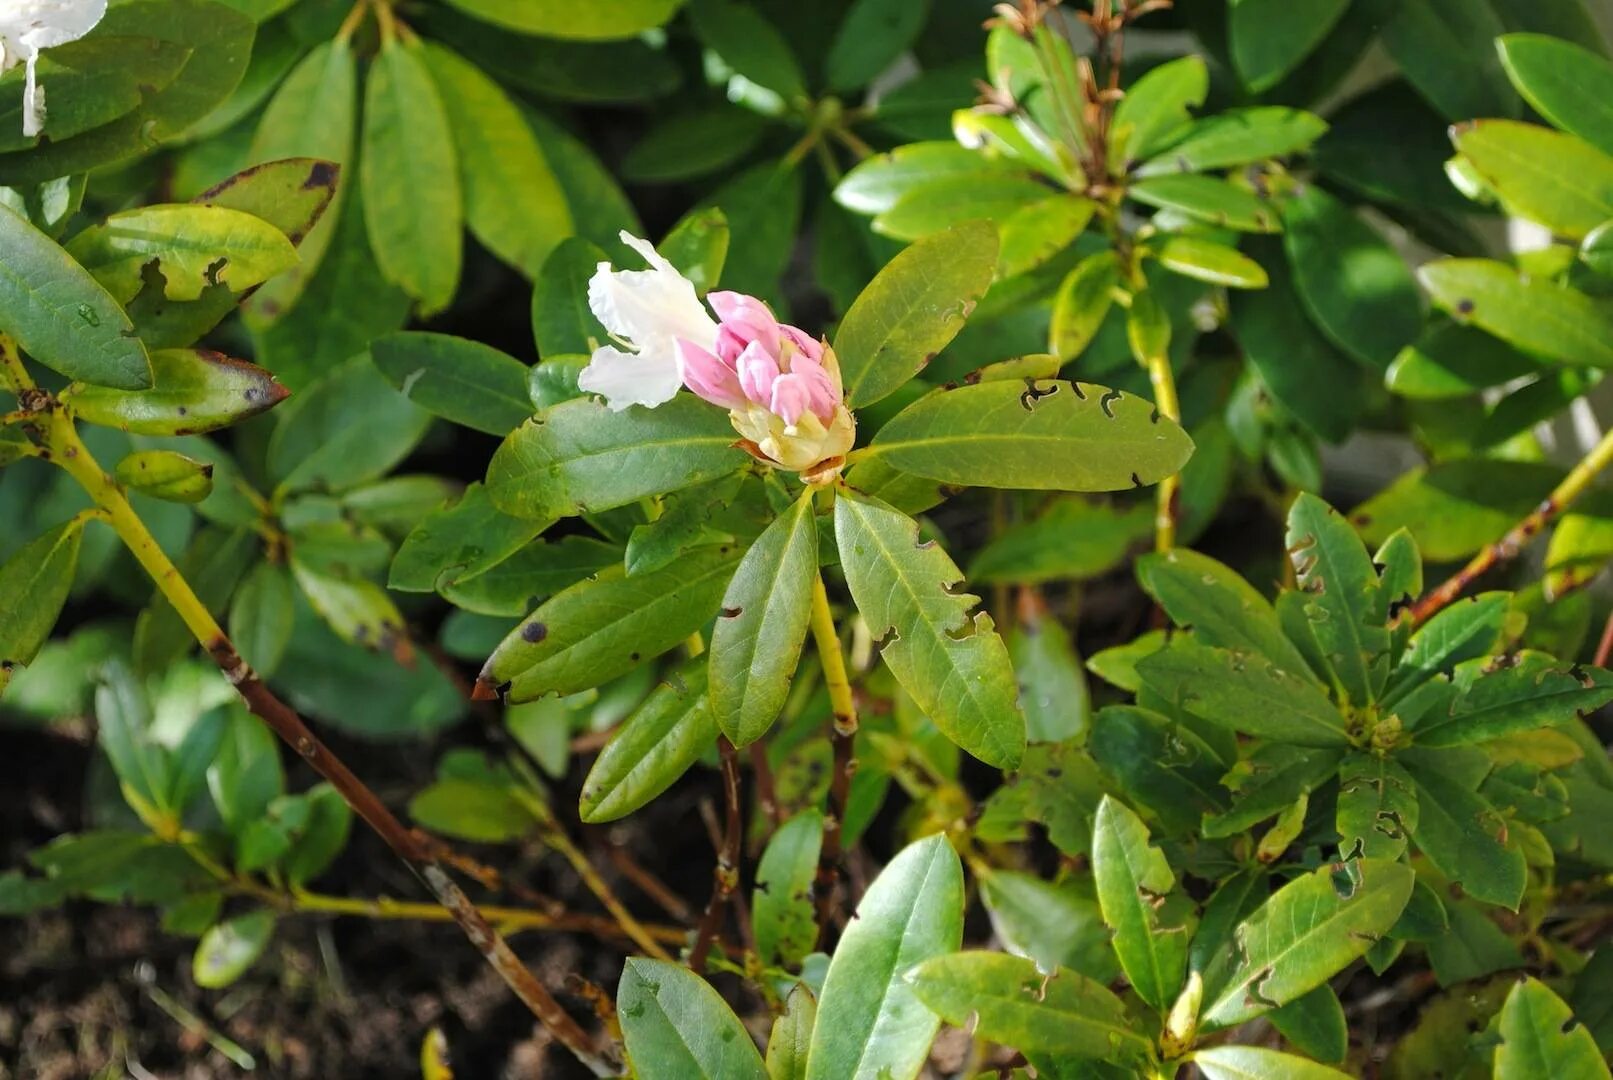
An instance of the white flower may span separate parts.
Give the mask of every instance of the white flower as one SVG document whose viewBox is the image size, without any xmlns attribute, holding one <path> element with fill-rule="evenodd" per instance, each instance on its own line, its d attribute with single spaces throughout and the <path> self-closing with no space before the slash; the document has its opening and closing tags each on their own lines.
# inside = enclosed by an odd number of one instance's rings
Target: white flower
<svg viewBox="0 0 1613 1080">
<path fill-rule="evenodd" d="M 693 285 L 647 242 L 623 232 L 620 239 L 644 257 L 651 269 L 642 271 L 613 271 L 609 262 L 602 262 L 588 284 L 589 307 L 608 332 L 625 348 L 606 345 L 597 349 L 579 379 L 580 389 L 602 395 L 613 412 L 635 404 L 653 407 L 672 399 L 682 384 L 682 361 L 676 341 L 683 340 L 709 350 L 715 346 L 718 326 L 697 296 Z"/>
<path fill-rule="evenodd" d="M 21 63 L 26 65 L 23 125 L 24 137 L 34 137 L 40 133 L 44 120 L 44 90 L 36 82 L 36 63 L 41 50 L 80 39 L 90 32 L 102 19 L 107 10 L 107 0 L 0 0 L 0 75 Z"/>
</svg>

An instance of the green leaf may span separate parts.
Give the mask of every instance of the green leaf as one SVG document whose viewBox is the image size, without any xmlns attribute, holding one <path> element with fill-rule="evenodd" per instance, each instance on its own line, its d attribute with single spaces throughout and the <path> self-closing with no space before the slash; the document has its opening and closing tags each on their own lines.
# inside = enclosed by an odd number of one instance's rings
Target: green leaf
<svg viewBox="0 0 1613 1080">
<path fill-rule="evenodd" d="M 1450 674 L 1457 664 L 1488 654 L 1500 639 L 1509 607 L 1510 593 L 1491 592 L 1472 597 L 1466 602 L 1450 606 L 1439 612 L 1411 636 L 1390 680 L 1385 698 L 1386 707 L 1413 688 L 1439 673 Z"/>
<path fill-rule="evenodd" d="M 1068 193 L 1044 197 L 1023 206 L 999 222 L 1000 246 L 996 277 L 1001 280 L 1030 272 L 1044 265 L 1077 240 L 1093 216 L 1096 204 L 1086 198 Z"/>
<path fill-rule="evenodd" d="M 1373 227 L 1356 215 L 1350 208 L 1315 185 L 1309 185 L 1284 205 L 1284 245 L 1294 273 L 1294 283 L 1306 310 L 1329 339 L 1360 363 L 1381 370 L 1421 332 L 1423 316 L 1416 284 L 1404 260 Z"/>
<path fill-rule="evenodd" d="M 365 648 L 390 654 L 407 667 L 412 654 L 403 617 L 384 589 L 363 578 L 337 576 L 302 560 L 294 553 L 290 562 L 293 576 L 314 610 L 342 639 Z"/>
<path fill-rule="evenodd" d="M 1495 1048 L 1494 1080 L 1523 1080 L 1534 1077 L 1571 1077 L 1577 1080 L 1593 1080 L 1610 1076 L 1609 1068 L 1589 1030 L 1575 1019 L 1568 1006 L 1544 984 L 1533 978 L 1526 978 L 1514 986 L 1503 1005 L 1499 1022 L 1500 1045 Z"/>
<path fill-rule="evenodd" d="M 1013 871 L 995 871 L 981 879 L 981 899 L 991 917 L 992 927 L 1008 952 L 1032 960 L 1040 972 L 1050 973 L 1063 966 L 1103 984 L 1113 982 L 1119 971 L 1099 909 L 1089 890 L 1071 881 L 1052 883 L 1032 874 Z"/>
<path fill-rule="evenodd" d="M 1449 561 L 1467 557 L 1487 543 L 1498 539 L 1521 517 L 1532 511 L 1562 477 L 1562 470 L 1541 463 L 1485 459 L 1468 459 L 1441 463 L 1426 469 L 1413 469 L 1352 512 L 1351 518 L 1367 540 L 1382 541 L 1399 528 L 1408 529 L 1429 561 Z"/>
<path fill-rule="evenodd" d="M 1339 851 L 1342 858 L 1359 857 L 1397 859 L 1405 852 L 1408 838 L 1416 832 L 1419 819 L 1419 808 L 1412 779 L 1394 760 L 1355 753 L 1348 756 L 1339 771 L 1339 788 L 1336 821 L 1340 836 Z"/>
<path fill-rule="evenodd" d="M 1452 139 L 1456 147 L 1509 214 L 1539 223 L 1557 234 L 1579 240 L 1613 216 L 1613 158 L 1575 136 L 1533 124 L 1495 119 L 1473 121 L 1453 128 Z"/>
<path fill-rule="evenodd" d="M 1322 867 L 1285 885 L 1237 927 L 1238 960 L 1226 986 L 1203 1008 L 1203 1023 L 1210 1029 L 1230 1027 L 1288 1003 L 1317 988 L 1365 952 L 1373 941 L 1388 931 L 1406 905 L 1414 883 L 1414 872 L 1405 865 L 1378 859 L 1359 859 Z"/>
<path fill-rule="evenodd" d="M 1489 803 L 1435 764 L 1441 759 L 1430 756 L 1425 763 L 1407 763 L 1415 785 L 1420 814 L 1413 842 L 1435 867 L 1470 898 L 1516 910 L 1528 879 L 1524 857 L 1518 849 L 1504 842 L 1508 832 L 1506 819 Z"/>
<path fill-rule="evenodd" d="M 1178 548 L 1168 552 L 1143 555 L 1136 563 L 1137 580 L 1178 626 L 1192 629 L 1196 639 L 1204 644 L 1237 650 L 1251 650 L 1293 675 L 1309 675 L 1308 665 L 1283 632 L 1272 605 L 1244 579 L 1226 565 L 1190 549 Z"/>
<path fill-rule="evenodd" d="M 1460 121 L 1479 116 L 1517 116 L 1520 102 L 1508 84 L 1494 42 L 1506 29 L 1493 3 L 1464 0 L 1427 0 L 1416 5 L 1395 4 L 1392 15 L 1382 24 L 1381 39 L 1405 76 L 1449 121 Z"/>
<path fill-rule="evenodd" d="M 134 38 L 157 43 L 158 49 L 181 51 L 188 59 L 175 78 L 152 93 L 146 93 L 140 105 L 111 121 L 72 137 L 0 156 L 0 176 L 13 185 L 39 183 L 148 153 L 152 147 L 182 135 L 230 96 L 242 79 L 249 62 L 255 27 L 253 21 L 215 0 L 127 0 L 112 6 L 95 30 L 94 39 Z"/>
<path fill-rule="evenodd" d="M 438 333 L 404 332 L 380 337 L 371 343 L 370 354 L 375 366 L 405 397 L 434 414 L 479 431 L 502 436 L 510 432 L 533 414 L 527 391 L 529 368 L 518 360 L 490 346 L 464 338 Z"/>
<path fill-rule="evenodd" d="M 278 667 L 291 638 L 294 618 L 294 595 L 291 582 L 283 567 L 263 560 L 241 582 L 232 599 L 227 622 L 232 641 L 241 655 L 261 677 L 270 678 Z"/>
<path fill-rule="evenodd" d="M 979 584 L 1036 584 L 1065 579 L 1082 580 L 1096 577 L 1118 566 L 1139 542 L 1153 533 L 1153 508 L 1137 504 L 1123 509 L 1079 497 L 1057 498 L 1036 519 L 1010 525 L 982 547 L 968 570 L 968 579 Z"/>
<path fill-rule="evenodd" d="M 167 798 L 175 776 L 174 760 L 167 749 L 154 738 L 151 731 L 153 720 L 151 704 L 143 685 L 120 660 L 111 660 L 102 667 L 95 695 L 95 712 L 99 727 L 99 742 L 111 763 L 124 799 L 149 827 L 156 828 L 161 819 L 172 820 L 178 814 Z"/>
<path fill-rule="evenodd" d="M 521 840 L 534 832 L 536 823 L 531 813 L 507 787 L 495 782 L 456 776 L 440 776 L 436 781 L 416 794 L 409 802 L 409 816 L 426 829 L 451 837 L 474 842 L 497 843 Z"/>
<path fill-rule="evenodd" d="M 1496 39 L 1496 47 L 1508 77 L 1527 102 L 1553 125 L 1580 137 L 1604 152 L 1613 155 L 1613 65 L 1607 58 L 1560 37 L 1537 33 L 1513 33 Z"/>
<path fill-rule="evenodd" d="M 1569 1001 L 1579 1021 L 1590 1031 L 1598 1046 L 1604 1050 L 1613 1042 L 1613 992 L 1613 952 L 1604 944 L 1596 949 L 1575 980 Z"/>
<path fill-rule="evenodd" d="M 406 592 L 427 592 L 445 590 L 502 564 L 533 540 L 543 528 L 543 523 L 510 517 L 493 507 L 482 484 L 471 484 L 458 499 L 427 514 L 406 537 L 393 558 L 388 578 L 388 587 Z M 512 614 L 524 614 L 527 609 L 524 605 Z"/>
<path fill-rule="evenodd" d="M 260 162 L 299 156 L 313 158 L 344 168 L 352 158 L 357 106 L 355 60 L 346 38 L 319 44 L 292 70 L 263 111 L 247 159 Z M 295 306 L 332 245 L 346 198 L 345 194 L 332 203 L 318 223 L 303 238 L 299 246 L 300 266 L 281 276 L 253 296 L 243 308 L 248 323 L 261 331 Z"/>
<path fill-rule="evenodd" d="M 1298 746 L 1341 747 L 1350 744 L 1343 716 L 1314 680 L 1280 669 L 1264 657 L 1229 649 L 1207 646 L 1179 637 L 1167 647 L 1139 660 L 1135 668 L 1145 688 L 1217 726 Z"/>
<path fill-rule="evenodd" d="M 163 278 L 165 298 L 181 302 L 198 300 L 208 286 L 220 284 L 239 294 L 298 264 L 297 248 L 276 226 L 252 214 L 219 206 L 177 204 L 152 206 L 117 213 L 77 234 L 65 250 L 96 278 L 119 303 L 128 303 L 141 291 L 144 275 L 153 264 Z"/>
<path fill-rule="evenodd" d="M 226 709 L 224 737 L 207 773 L 209 790 L 226 829 L 233 835 L 238 835 L 252 822 L 262 817 L 270 804 L 284 792 L 284 778 L 278 740 L 259 719 L 248 712 L 243 704 L 235 704 Z"/>
<path fill-rule="evenodd" d="M 1309 1056 L 1326 1062 L 1343 1063 L 1349 1048 L 1349 1028 L 1342 1005 L 1333 989 L 1325 983 L 1271 1013 L 1269 1018 L 1288 1042 Z"/>
<path fill-rule="evenodd" d="M 1146 159 L 1181 135 L 1192 123 L 1189 110 L 1203 105 L 1208 89 L 1208 70 L 1203 58 L 1185 55 L 1152 68 L 1128 88 L 1114 112 L 1111 124 L 1113 134 L 1109 154 L 1111 171 L 1129 172 L 1132 163 Z"/>
<path fill-rule="evenodd" d="M 659 252 L 694 285 L 697 294 L 702 296 L 717 286 L 725 263 L 731 236 L 726 216 L 720 208 L 712 207 L 701 210 L 692 210 L 678 221 L 658 245 Z"/>
<path fill-rule="evenodd" d="M 1142 177 L 1177 172 L 1198 172 L 1222 169 L 1246 163 L 1285 156 L 1305 149 L 1327 131 L 1327 123 L 1310 112 L 1278 106 L 1231 109 L 1199 120 L 1165 150 L 1136 169 L 1135 175 Z"/>
<path fill-rule="evenodd" d="M 270 408 L 287 398 L 289 391 L 266 370 L 206 349 L 163 349 L 150 353 L 152 378 L 149 388 L 131 392 L 75 382 L 59 395 L 76 416 L 88 422 L 142 435 L 173 435 L 198 434 L 224 428 Z"/>
<path fill-rule="evenodd" d="M 1181 987 L 1185 975 L 1188 947 L 1196 922 L 1192 901 L 1176 885 L 1175 874 L 1158 848 L 1151 845 L 1147 827 L 1127 806 L 1106 795 L 1098 806 L 1093 835 L 1092 870 L 1103 919 L 1113 932 L 1113 947 L 1128 981 L 1141 999 L 1162 1015 L 1169 1009 Z"/>
<path fill-rule="evenodd" d="M 1235 835 L 1265 820 L 1290 810 L 1337 774 L 1341 756 L 1338 750 L 1319 751 L 1275 742 L 1261 745 L 1237 762 L 1221 779 L 1221 783 L 1233 792 L 1234 803 L 1229 810 L 1204 816 L 1202 834 L 1211 839 Z"/>
<path fill-rule="evenodd" d="M 1048 190 L 1044 184 L 1027 176 L 1004 173 L 955 176 L 923 184 L 908 191 L 892 206 L 875 217 L 872 228 L 880 234 L 899 240 L 912 241 L 955 226 L 976 221 L 1005 222 L 1021 210 L 1046 197 Z"/>
<path fill-rule="evenodd" d="M 707 689 L 707 667 L 704 661 L 688 664 L 657 687 L 647 699 L 623 722 L 594 763 L 581 789 L 580 814 L 585 823 L 598 824 L 616 820 L 642 807 L 672 785 L 687 769 L 714 745 L 719 731 L 711 714 Z"/>
<path fill-rule="evenodd" d="M 1162 266 L 1178 274 L 1211 284 L 1238 289 L 1264 289 L 1268 283 L 1266 272 L 1259 263 L 1233 248 L 1187 235 L 1168 235 L 1153 253 Z"/>
<path fill-rule="evenodd" d="M 500 27 L 520 33 L 570 40 L 585 41 L 627 38 L 661 26 L 670 20 L 685 0 L 618 0 L 606 5 L 578 5 L 570 0 L 449 0 L 454 6 L 471 15 Z"/>
<path fill-rule="evenodd" d="M 231 985 L 249 970 L 267 947 L 275 926 L 275 914 L 267 909 L 258 909 L 214 925 L 203 934 L 194 954 L 193 977 L 198 986 L 208 989 L 218 989 Z"/>
<path fill-rule="evenodd" d="M 1525 277 L 1512 267 L 1487 259 L 1442 259 L 1423 265 L 1418 275 L 1435 302 L 1460 322 L 1468 322 L 1529 353 L 1563 363 L 1606 368 L 1613 367 L 1613 319 L 1590 298 L 1577 290 L 1537 277 Z"/>
<path fill-rule="evenodd" d="M 952 484 L 1006 488 L 1077 491 L 1113 491 L 1155 483 L 1179 470 L 1192 452 L 1191 440 L 1174 421 L 1161 417 L 1147 400 L 1091 384 L 1041 380 L 1020 383 L 994 380 L 930 393 L 885 423 L 866 454 L 880 456 L 902 471 Z"/>
<path fill-rule="evenodd" d="M 452 302 L 460 278 L 463 208 L 452 126 L 440 95 L 423 60 L 423 48 L 387 42 L 371 66 L 366 80 L 362 152 L 359 169 L 365 217 L 372 248 L 384 276 L 420 302 L 425 315 L 441 311 Z"/>
<path fill-rule="evenodd" d="M 845 92 L 865 86 L 888 67 L 911 46 L 924 27 L 929 13 L 929 4 L 923 0 L 855 0 L 841 21 L 824 61 L 826 82 L 829 90 Z"/>
<path fill-rule="evenodd" d="M 1350 1075 L 1324 1065 L 1278 1051 L 1259 1047 L 1239 1045 L 1225 1045 L 1196 1051 L 1189 1057 L 1207 1080 L 1339 1080 Z"/>
<path fill-rule="evenodd" d="M 1029 589 L 1021 593 L 1017 618 L 1008 636 L 1007 645 L 1018 684 L 1020 705 L 1026 716 L 1028 741 L 1034 742 L 1060 742 L 1081 737 L 1087 729 L 1092 709 L 1084 672 L 1068 632 Z"/>
<path fill-rule="evenodd" d="M 999 244 L 995 229 L 983 222 L 971 222 L 922 239 L 895 257 L 875 277 L 848 310 L 835 335 L 833 346 L 841 367 L 847 407 L 860 408 L 880 400 L 915 376 L 957 335 L 974 304 L 992 282 Z"/>
<path fill-rule="evenodd" d="M 297 395 L 278 415 L 280 421 L 268 443 L 267 465 L 282 492 L 316 489 L 342 491 L 381 476 L 403 459 L 423 436 L 431 415 L 395 391 L 365 354 L 359 354 L 325 375 L 314 388 Z"/>
<path fill-rule="evenodd" d="M 445 47 L 429 42 L 423 54 L 449 121 L 464 199 L 464 219 L 472 234 L 494 255 L 533 278 L 559 242 L 572 234 L 574 226 L 565 194 L 521 111 L 497 83 L 476 66 Z"/>
<path fill-rule="evenodd" d="M 1158 176 L 1137 181 L 1127 188 L 1127 195 L 1139 202 L 1162 209 L 1174 210 L 1210 224 L 1240 231 L 1265 233 L 1282 231 L 1280 217 L 1270 203 L 1249 191 L 1217 177 L 1192 174 Z"/>
<path fill-rule="evenodd" d="M 507 437 L 489 465 L 487 485 L 495 506 L 516 516 L 539 520 L 600 512 L 650 496 L 677 490 L 735 472 L 748 458 L 734 447 L 734 431 L 725 413 L 690 394 L 681 394 L 653 410 L 635 406 L 616 413 L 591 398 L 562 402 L 526 423 Z"/>
<path fill-rule="evenodd" d="M 767 1080 L 768 1074 L 751 1035 L 711 985 L 699 975 L 678 964 L 639 957 L 628 958 L 617 990 L 618 1010 L 627 1051 L 638 1075 L 648 1080 Z"/>
<path fill-rule="evenodd" d="M 1426 331 L 1421 338 L 1401 351 L 1386 373 L 1386 384 L 1391 391 L 1404 397 L 1425 400 L 1440 400 L 1464 397 L 1482 390 L 1541 372 L 1541 364 L 1494 337 L 1477 329 L 1450 322 L 1441 322 Z"/>
<path fill-rule="evenodd" d="M 120 460 L 113 470 L 117 482 L 132 490 L 151 497 L 181 503 L 195 503 L 206 499 L 212 492 L 212 466 L 174 451 L 172 450 L 134 451 Z"/>
<path fill-rule="evenodd" d="M 51 240 L 9 207 L 0 203 L 0 243 L 7 255 L 0 267 L 0 330 L 15 340 L 34 360 L 71 378 L 124 390 L 139 390 L 152 385 L 151 367 L 145 348 L 134 334 L 133 324 L 105 288 Z"/>
<path fill-rule="evenodd" d="M 757 866 L 752 908 L 756 947 L 763 962 L 795 969 L 814 948 L 818 936 L 813 899 L 814 882 L 822 845 L 824 822 L 822 813 L 813 807 L 794 816 L 780 826 L 769 841 Z"/>
<path fill-rule="evenodd" d="M 8 598 L 0 611 L 0 694 L 5 688 L 16 669 L 32 662 L 52 630 L 65 602 L 75 574 L 83 531 L 83 520 L 75 517 L 43 534 L 14 552 L 0 567 L 0 594 Z"/>
<path fill-rule="evenodd" d="M 979 599 L 950 591 L 963 577 L 941 547 L 919 543 L 917 523 L 882 502 L 845 491 L 836 498 L 835 526 L 840 558 L 854 600 L 877 640 L 891 634 L 880 655 L 924 713 L 957 745 L 989 764 L 1011 769 L 1019 761 L 1025 746 L 1025 721 L 1017 702 L 1017 689 L 1007 651 L 987 612 L 970 613 Z"/>
<path fill-rule="evenodd" d="M 609 261 L 606 253 L 585 238 L 573 237 L 562 241 L 545 261 L 536 279 L 532 303 L 532 324 L 539 355 L 545 359 L 566 354 L 590 354 L 595 345 L 609 341 L 607 333 L 592 312 L 587 297 L 588 283 L 601 261 Z"/>
<path fill-rule="evenodd" d="M 801 498 L 775 520 L 745 554 L 726 590 L 710 643 L 712 711 L 722 732 L 739 748 L 761 737 L 777 718 L 789 693 L 808 627 L 814 583 L 818 568 L 818 528 L 813 509 L 813 490 L 809 487 Z"/>
<path fill-rule="evenodd" d="M 807 1068 L 807 1080 L 869 1080 L 914 1078 L 928 1055 L 939 1021 L 920 1001 L 906 976 L 915 966 L 931 958 L 955 951 L 961 943 L 964 890 L 961 862 L 944 835 L 935 834 L 906 846 L 881 872 L 863 896 L 830 961 L 820 997 Z"/>
<path fill-rule="evenodd" d="M 37 82 L 49 91 L 49 107 L 38 135 L 23 135 L 25 99 L 29 82 L 27 74 L 12 65 L 10 77 L 0 81 L 0 151 L 28 150 L 65 140 L 110 123 L 140 108 L 152 95 L 172 84 L 191 56 L 189 47 L 152 38 L 96 35 L 53 47 L 38 62 Z"/>
<path fill-rule="evenodd" d="M 599 570 L 622 561 L 622 550 L 617 546 L 574 534 L 555 541 L 535 541 L 477 574 L 439 583 L 440 594 L 456 606 L 479 614 L 512 617 L 522 616 L 544 599 Z"/>
<path fill-rule="evenodd" d="M 805 95 L 805 80 L 787 39 L 759 9 L 735 0 L 693 0 L 688 6 L 688 16 L 698 38 L 739 75 L 788 99 Z"/>
<path fill-rule="evenodd" d="M 593 688 L 676 646 L 709 620 L 716 612 L 739 555 L 733 544 L 696 548 L 666 568 L 628 576 L 619 564 L 564 590 L 543 604 L 502 642 L 483 668 L 478 683 L 490 687 L 507 687 L 509 703 L 528 702 L 550 692 L 565 694 Z"/>
<path fill-rule="evenodd" d="M 766 1066 L 770 1080 L 805 1080 L 812 1033 L 816 1017 L 816 1001 L 804 983 L 797 983 L 786 999 L 784 1012 L 775 1019 L 768 1039 L 766 1051 Z"/>
<path fill-rule="evenodd" d="M 247 529 L 208 528 L 198 532 L 176 565 L 204 605 L 211 610 L 223 610 L 236 585 L 259 551 L 259 539 Z M 197 646 L 195 638 L 177 612 L 159 590 L 155 592 L 150 606 L 137 619 L 133 643 L 135 666 L 143 673 L 153 673 L 163 669 Z"/>
<path fill-rule="evenodd" d="M 674 114 L 651 128 L 622 158 L 621 173 L 624 179 L 639 183 L 669 183 L 709 175 L 744 158 L 762 140 L 768 129 L 767 119 L 751 111 L 726 103 L 700 107 Z"/>
<path fill-rule="evenodd" d="M 1327 36 L 1349 8 L 1348 0 L 1313 0 L 1309 3 L 1297 5 L 1281 0 L 1230 0 L 1227 31 L 1232 58 L 1242 83 L 1254 92 L 1266 91 L 1295 69 Z"/>
<path fill-rule="evenodd" d="M 636 213 L 614 177 L 594 155 L 591 149 L 566 129 L 534 110 L 528 110 L 526 116 L 550 166 L 561 185 L 578 234 L 607 249 L 619 262 L 628 252 L 617 237 L 624 228 L 636 235 L 645 235 Z M 656 52 L 649 52 L 639 60 L 649 60 L 661 56 Z M 568 46 L 564 52 L 569 54 L 577 46 Z"/>
<path fill-rule="evenodd" d="M 1600 668 L 1565 665 L 1542 653 L 1523 652 L 1506 664 L 1482 671 L 1449 709 L 1423 718 L 1414 731 L 1418 745 L 1444 747 L 1484 742 L 1504 735 L 1564 724 L 1613 700 L 1613 673 Z M 1471 659 L 1469 666 L 1485 662 Z"/>
<path fill-rule="evenodd" d="M 1125 791 L 1135 804 L 1167 833 L 1179 836 L 1195 831 L 1202 816 L 1216 820 L 1227 807 L 1227 797 L 1219 782 L 1231 756 L 1194 727 L 1146 708 L 1113 704 L 1097 711 L 1086 743 L 1091 756 L 1113 788 Z M 1222 741 L 1231 744 L 1231 735 Z"/>
<path fill-rule="evenodd" d="M 1374 701 L 1383 688 L 1388 674 L 1390 639 L 1385 625 L 1388 602 L 1381 592 L 1379 578 L 1364 545 L 1346 519 L 1317 496 L 1302 493 L 1290 508 L 1285 542 L 1296 573 L 1299 590 L 1308 596 L 1305 611 L 1340 692 L 1352 703 L 1361 707 Z"/>
<path fill-rule="evenodd" d="M 967 177 L 984 178 L 1006 176 L 1028 177 L 1029 173 L 1001 159 L 987 157 L 949 140 L 916 143 L 900 146 L 886 153 L 869 157 L 852 168 L 834 189 L 834 200 L 842 206 L 860 214 L 875 215 L 890 210 L 907 192 L 937 181 Z"/>
<path fill-rule="evenodd" d="M 1086 257 L 1062 279 L 1055 296 L 1049 334 L 1049 351 L 1063 361 L 1075 359 L 1087 348 L 1097 334 L 1111 308 L 1120 279 L 1119 259 L 1114 252 L 1106 250 Z"/>
<path fill-rule="evenodd" d="M 932 958 L 915 969 L 910 977 L 919 999 L 946 1022 L 972 1030 L 976 1037 L 1020 1049 L 1021 1053 L 1122 1061 L 1147 1055 L 1151 1042 L 1127 1016 L 1123 1002 L 1103 985 L 1065 968 L 1045 977 L 1030 961 L 996 952 L 966 951 Z"/>
</svg>

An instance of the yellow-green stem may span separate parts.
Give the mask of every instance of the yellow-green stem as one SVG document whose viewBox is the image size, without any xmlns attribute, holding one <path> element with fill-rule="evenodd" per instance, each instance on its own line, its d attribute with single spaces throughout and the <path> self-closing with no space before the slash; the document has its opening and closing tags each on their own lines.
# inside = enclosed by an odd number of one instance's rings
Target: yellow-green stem
<svg viewBox="0 0 1613 1080">
<path fill-rule="evenodd" d="M 1155 546 L 1157 551 L 1168 551 L 1175 545 L 1176 525 L 1180 494 L 1180 474 L 1174 473 L 1161 480 L 1156 489 Z M 1180 409 L 1169 355 L 1162 353 L 1149 358 L 1147 366 L 1154 393 L 1156 407 L 1161 415 L 1173 421 L 1180 422 Z"/>
<path fill-rule="evenodd" d="M 818 877 L 820 934 L 824 931 L 833 912 L 841 857 L 843 823 L 848 804 L 851 775 L 855 767 L 854 744 L 858 726 L 856 706 L 825 584 L 821 573 L 814 578 L 810 620 L 810 627 L 821 663 L 832 712 L 831 736 L 833 760 L 830 782 L 830 813 L 826 819 Z"/>
</svg>

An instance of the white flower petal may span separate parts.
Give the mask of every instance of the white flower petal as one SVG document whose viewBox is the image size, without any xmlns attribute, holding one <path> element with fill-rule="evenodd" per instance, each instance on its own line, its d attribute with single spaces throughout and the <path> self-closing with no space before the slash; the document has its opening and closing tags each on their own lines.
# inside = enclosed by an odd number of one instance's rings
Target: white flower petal
<svg viewBox="0 0 1613 1080">
<path fill-rule="evenodd" d="M 717 326 L 696 295 L 693 285 L 646 243 L 624 233 L 623 238 L 650 262 L 654 269 L 643 271 L 613 271 L 608 263 L 601 263 L 589 282 L 588 294 L 590 308 L 610 334 L 622 341 L 636 346 L 658 336 L 682 338 L 709 350 L 714 346 Z"/>
<path fill-rule="evenodd" d="M 597 349 L 578 379 L 578 386 L 585 391 L 602 395 L 611 411 L 620 411 L 633 404 L 654 407 L 669 401 L 681 386 L 680 369 L 670 337 L 653 338 L 640 353 L 630 353 L 608 346 Z"/>
<path fill-rule="evenodd" d="M 78 40 L 90 32 L 105 16 L 108 0 L 0 0 L 0 69 L 2 73 L 20 62 L 27 65 L 23 106 L 23 134 L 27 137 L 37 136 L 43 127 L 45 112 L 45 91 L 36 81 L 36 67 L 40 50 Z"/>
</svg>

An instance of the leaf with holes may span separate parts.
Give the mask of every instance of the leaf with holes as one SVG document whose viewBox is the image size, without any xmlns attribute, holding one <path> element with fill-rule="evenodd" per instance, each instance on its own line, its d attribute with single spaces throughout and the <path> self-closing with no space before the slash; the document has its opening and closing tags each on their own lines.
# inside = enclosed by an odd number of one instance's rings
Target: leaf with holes
<svg viewBox="0 0 1613 1080">
<path fill-rule="evenodd" d="M 1340 692 L 1356 705 L 1370 705 L 1382 691 L 1388 676 L 1390 639 L 1386 628 L 1387 602 L 1369 554 L 1353 528 L 1337 511 L 1307 492 L 1296 499 L 1289 512 L 1286 542 L 1300 591 L 1306 595 L 1305 611 Z"/>
<path fill-rule="evenodd" d="M 940 547 L 919 542 L 917 523 L 885 503 L 844 490 L 836 499 L 835 530 L 841 560 L 854 601 L 877 638 L 891 635 L 881 651 L 882 659 L 921 708 L 953 742 L 987 763 L 1010 769 L 1019 762 L 1026 743 L 1025 720 L 1017 702 L 1017 688 L 1007 650 L 985 611 L 971 613 L 978 598 L 950 591 L 962 581 L 962 574 Z"/>
<path fill-rule="evenodd" d="M 1127 806 L 1106 795 L 1098 805 L 1093 834 L 1092 865 L 1097 895 L 1104 921 L 1113 931 L 1113 946 L 1122 968 L 1139 997 L 1162 1014 L 1171 1007 L 1185 975 L 1189 944 L 1197 921 L 1190 898 L 1178 888 L 1174 872 L 1159 849 L 1151 844 L 1147 827 Z"/>
</svg>

